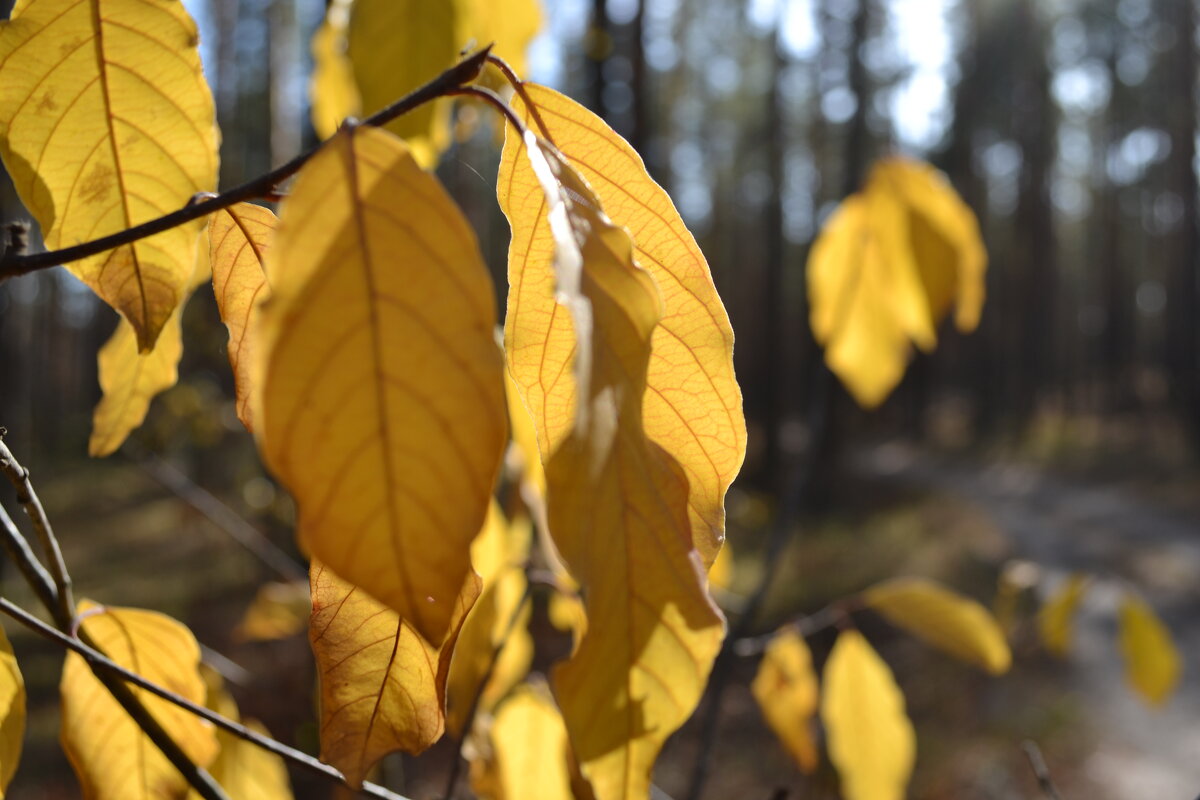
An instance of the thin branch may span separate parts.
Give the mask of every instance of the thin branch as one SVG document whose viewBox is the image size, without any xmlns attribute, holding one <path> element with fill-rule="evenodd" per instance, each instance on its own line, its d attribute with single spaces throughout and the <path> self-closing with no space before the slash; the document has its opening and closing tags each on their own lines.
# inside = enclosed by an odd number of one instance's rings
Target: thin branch
<svg viewBox="0 0 1200 800">
<path fill-rule="evenodd" d="M 92 241 L 58 250 L 32 254 L 10 252 L 0 259 L 0 280 L 78 260 L 149 237 L 241 202 L 276 194 L 281 184 L 297 172 L 320 150 L 319 146 L 296 157 L 268 173 L 220 194 L 189 203 L 180 209 L 144 223 Z M 490 51 L 490 46 L 475 53 L 391 105 L 363 120 L 362 124 L 380 126 L 475 79 L 480 72 Z"/>
<path fill-rule="evenodd" d="M 98 675 L 102 673 L 143 689 L 210 722 L 228 732 L 311 771 L 349 787 L 345 776 L 335 768 L 311 756 L 258 733 L 203 706 L 195 703 L 123 667 L 84 642 L 70 637 L 43 622 L 5 598 L 0 597 L 0 612 L 6 614 L 40 635 L 75 652 L 84 658 Z M 371 783 L 364 783 L 361 793 L 383 800 L 409 800 L 403 796 Z"/>
<path fill-rule="evenodd" d="M 50 613 L 54 614 L 58 623 L 70 625 L 70 620 L 61 620 L 57 619 L 61 614 L 61 607 L 53 582 L 4 508 L 0 505 L 0 544 L 21 572 L 27 583 Z"/>
<path fill-rule="evenodd" d="M 789 627 L 806 638 L 825 629 L 839 625 L 846 615 L 857 608 L 857 596 L 827 606 L 812 614 L 799 617 L 779 628 Z M 731 639 L 731 650 L 734 655 L 741 657 L 750 657 L 762 654 L 765 650 L 767 645 L 778 633 L 778 629 L 754 636 L 749 636 L 738 639 Z"/>
<path fill-rule="evenodd" d="M 447 91 L 447 95 L 456 96 L 474 97 L 485 101 L 501 113 L 519 132 L 523 140 L 526 130 L 526 126 L 507 102 L 492 90 L 484 87 L 472 86 L 467 86 Z"/>
<path fill-rule="evenodd" d="M 1038 745 L 1033 740 L 1025 740 L 1021 746 L 1042 792 L 1048 800 L 1062 800 L 1050 774 L 1049 770 Z"/>
<path fill-rule="evenodd" d="M 17 499 L 31 522 L 38 537 L 57 591 L 57 599 L 62 619 L 70 619 L 74 616 L 75 608 L 71 579 L 59 543 L 39 498 L 31 482 L 29 470 L 19 463 L 3 439 L 5 431 L 0 428 L 0 468 L 17 491 Z"/>
<path fill-rule="evenodd" d="M 516 93 L 520 96 L 526 108 L 541 132 L 542 137 L 553 144 L 553 140 L 537 106 L 532 101 L 525 87 L 525 83 L 505 60 L 493 54 L 488 54 L 487 62 L 498 68 L 505 78 L 511 85 Z"/>
</svg>

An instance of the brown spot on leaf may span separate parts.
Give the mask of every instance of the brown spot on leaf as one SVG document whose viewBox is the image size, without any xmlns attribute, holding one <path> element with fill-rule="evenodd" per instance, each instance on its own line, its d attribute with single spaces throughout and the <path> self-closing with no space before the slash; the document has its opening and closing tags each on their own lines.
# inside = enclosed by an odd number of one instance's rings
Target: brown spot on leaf
<svg viewBox="0 0 1200 800">
<path fill-rule="evenodd" d="M 52 92 L 47 91 L 42 97 L 37 106 L 36 110 L 40 112 L 51 112 L 57 109 L 57 104 L 54 99 Z"/>
<path fill-rule="evenodd" d="M 115 174 L 112 168 L 105 164 L 96 161 L 89 173 L 80 184 L 79 191 L 80 199 L 87 204 L 97 204 L 103 201 L 108 195 L 114 183 Z"/>
</svg>

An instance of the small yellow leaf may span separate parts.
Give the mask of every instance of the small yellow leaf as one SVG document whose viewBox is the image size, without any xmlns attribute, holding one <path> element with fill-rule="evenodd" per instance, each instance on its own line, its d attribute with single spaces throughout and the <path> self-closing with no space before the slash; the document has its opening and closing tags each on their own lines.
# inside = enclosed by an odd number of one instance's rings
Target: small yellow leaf
<svg viewBox="0 0 1200 800">
<path fill-rule="evenodd" d="M 665 191 L 650 178 L 638 154 L 601 119 L 573 101 L 546 87 L 528 83 L 523 86 L 534 107 L 528 109 L 519 95 L 513 98 L 514 108 L 532 129 L 550 140 L 593 191 L 615 226 L 627 228 L 634 238 L 636 263 L 647 271 L 662 298 L 662 320 L 654 327 L 642 413 L 646 435 L 682 466 L 688 482 L 688 510 L 694 544 L 707 566 L 713 562 L 724 538 L 724 496 L 740 468 L 746 445 L 745 424 L 732 361 L 733 332 L 701 251 Z M 548 208 L 543 191 L 524 154 L 520 136 L 509 127 L 498 178 L 499 201 L 513 229 L 508 262 L 510 289 L 504 333 L 509 369 L 534 422 L 543 454 L 552 454 L 571 430 L 577 400 L 570 365 L 574 356 L 574 328 L 566 309 L 556 303 L 556 290 L 562 290 L 553 267 L 555 241 L 547 224 Z"/>
<path fill-rule="evenodd" d="M 331 0 L 325 18 L 314 34 L 311 44 L 313 67 L 310 83 L 311 112 L 314 129 L 323 140 L 335 134 L 345 119 L 361 113 L 362 102 L 355 79 L 353 66 L 347 54 L 349 21 L 353 0 Z"/>
<path fill-rule="evenodd" d="M 201 69 L 196 26 L 181 2 L 148 3 L 143 0 L 18 0 L 9 21 L 0 24 L 0 153 L 23 202 L 41 225 L 46 246 L 52 250 L 111 234 L 183 207 L 195 193 L 215 189 L 217 171 L 217 136 L 212 98 Z M 149 351 L 185 295 L 203 222 L 198 220 L 66 266 L 134 325 L 139 352 Z"/>
<path fill-rule="evenodd" d="M 726 542 L 711 565 L 709 572 L 709 584 L 711 588 L 728 591 L 733 577 L 734 563 L 733 551 L 728 542 Z"/>
<path fill-rule="evenodd" d="M 403 142 L 385 131 L 364 127 L 347 129 L 332 138 L 304 168 L 283 208 L 276 238 L 266 260 L 272 298 L 258 308 L 254 380 L 257 403 L 254 429 L 263 458 L 298 501 L 300 543 L 331 569 L 399 613 L 431 643 L 444 640 L 470 568 L 469 545 L 482 527 L 507 438 L 501 356 L 494 338 L 494 292 L 470 225 L 436 179 L 419 168 Z"/>
<path fill-rule="evenodd" d="M 817 768 L 818 756 L 812 727 L 818 706 L 818 686 L 812 663 L 811 654 L 803 637 L 793 629 L 785 629 L 778 633 L 770 642 L 751 686 L 751 690 L 768 724 L 805 773 L 810 774 Z"/>
<path fill-rule="evenodd" d="M 310 587 L 308 581 L 269 582 L 260 587 L 253 601 L 234 632 L 235 638 L 244 641 L 266 641 L 286 638 L 300 633 L 306 629 L 311 613 Z"/>
<path fill-rule="evenodd" d="M 1059 658 L 1065 658 L 1070 650 L 1073 634 L 1073 620 L 1089 580 L 1084 575 L 1071 575 L 1040 610 L 1038 616 L 1038 630 L 1043 643 L 1049 652 Z"/>
<path fill-rule="evenodd" d="M 221 750 L 209 769 L 210 773 L 226 792 L 231 800 L 291 800 L 292 794 L 286 766 L 281 757 L 223 729 L 218 729 L 216 735 Z M 203 672 L 208 688 L 206 706 L 227 718 L 240 722 L 253 732 L 269 736 L 269 731 L 257 720 L 242 720 L 235 701 L 225 688 L 219 675 L 206 668 Z M 189 794 L 189 800 L 199 800 L 200 795 L 193 790 Z"/>
<path fill-rule="evenodd" d="M 26 690 L 20 669 L 5 631 L 0 627 L 0 798 L 2 798 L 18 767 L 22 751 L 26 720 Z"/>
<path fill-rule="evenodd" d="M 472 41 L 476 47 L 492 44 L 492 52 L 505 60 L 519 77 L 527 74 L 527 48 L 542 28 L 543 22 L 539 0 L 454 0 L 458 10 L 460 47 Z"/>
<path fill-rule="evenodd" d="M 569 749 L 566 729 L 559 711 L 545 686 L 526 684 L 517 689 L 499 708 L 489 731 L 490 757 L 486 759 L 473 759 L 471 766 L 472 788 L 487 800 L 572 800 Z"/>
<path fill-rule="evenodd" d="M 894 624 L 950 654 L 994 674 L 1006 673 L 1011 664 L 1011 654 L 1003 633 L 990 613 L 980 604 L 930 581 L 912 578 L 900 578 L 883 582 L 862 593 L 865 603 Z"/>
<path fill-rule="evenodd" d="M 472 572 L 455 602 L 455 613 L 444 643 L 439 647 L 428 643 L 414 628 L 359 588 L 341 579 L 325 566 L 315 561 L 311 569 L 312 613 L 309 638 L 317 661 L 321 696 L 321 758 L 341 770 L 354 787 L 359 787 L 370 769 L 381 757 L 398 750 L 418 754 L 439 739 L 444 730 L 445 685 L 452 651 L 464 617 L 480 593 L 480 580 Z"/>
<path fill-rule="evenodd" d="M 168 800 L 185 795 L 189 785 L 99 681 L 80 656 L 72 652 L 67 655 L 61 682 L 62 743 L 87 797 L 96 800 Z M 113 661 L 193 702 L 204 704 L 207 688 L 199 672 L 200 648 L 187 627 L 164 615 L 145 610 L 99 606 L 86 600 L 79 604 L 82 631 Z M 205 768 L 217 757 L 218 745 L 213 726 L 193 714 L 140 689 L 130 687 L 143 705 L 195 764 Z"/>
<path fill-rule="evenodd" d="M 1126 665 L 1126 678 L 1129 684 L 1153 706 L 1162 706 L 1173 692 L 1179 681 L 1182 671 L 1181 657 L 1172 640 L 1170 632 L 1149 606 L 1135 594 L 1126 592 L 1118 613 L 1120 649 Z"/>
<path fill-rule="evenodd" d="M 821 715 L 827 734 L 829 755 L 841 778 L 843 796 L 848 800 L 900 800 L 904 797 L 915 759 L 915 733 L 906 713 L 904 699 L 888 667 L 857 631 L 849 630 L 840 634 L 826 663 Z"/>
<path fill-rule="evenodd" d="M 235 379 L 237 416 L 248 429 L 252 429 L 250 368 L 252 363 L 255 337 L 251 329 L 254 305 L 265 300 L 269 292 L 263 268 L 264 257 L 271 244 L 278 221 L 274 214 L 264 207 L 247 203 L 240 203 L 211 215 L 208 232 L 213 289 L 219 312 L 229 332 L 228 356 Z"/>
</svg>

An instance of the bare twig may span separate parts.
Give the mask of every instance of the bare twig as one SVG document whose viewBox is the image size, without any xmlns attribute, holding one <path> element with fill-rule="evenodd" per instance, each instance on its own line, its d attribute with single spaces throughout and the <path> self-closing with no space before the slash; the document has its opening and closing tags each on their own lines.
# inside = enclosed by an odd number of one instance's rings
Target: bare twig
<svg viewBox="0 0 1200 800">
<path fill-rule="evenodd" d="M 483 100 L 494 107 L 498 111 L 519 131 L 523 139 L 527 127 L 507 102 L 493 91 L 485 87 L 471 86 L 466 86 L 447 91 L 446 95 L 455 96 L 473 97 Z"/>
<path fill-rule="evenodd" d="M 1038 745 L 1033 740 L 1025 740 L 1021 745 L 1022 749 L 1037 780 L 1041 791 L 1048 800 L 1062 800 L 1050 774 L 1049 770 Z"/>
<path fill-rule="evenodd" d="M 0 260 L 0 280 L 75 261 L 154 235 L 231 206 L 239 202 L 276 195 L 281 184 L 301 169 L 308 160 L 319 151 L 319 147 L 301 154 L 270 172 L 218 195 L 189 203 L 180 209 L 144 223 L 92 241 L 61 249 L 34 254 L 7 252 Z M 490 46 L 475 53 L 391 105 L 363 120 L 363 124 L 377 126 L 382 125 L 475 79 L 482 68 L 490 51 Z"/>
<path fill-rule="evenodd" d="M 498 68 L 522 100 L 526 108 L 540 131 L 542 137 L 553 144 L 553 140 L 537 106 L 532 101 L 526 89 L 525 84 L 505 60 L 493 54 L 488 54 L 487 62 Z"/>
<path fill-rule="evenodd" d="M 40 602 L 54 615 L 57 623 L 69 625 L 70 619 L 60 620 L 61 608 L 52 579 L 39 562 L 6 510 L 0 505 L 0 543 L 10 558 L 21 572 L 27 583 L 37 596 Z"/>
<path fill-rule="evenodd" d="M 38 634 L 75 652 L 86 660 L 100 678 L 102 674 L 111 679 L 119 679 L 118 683 L 128 692 L 128 688 L 119 682 L 129 683 L 190 712 L 239 737 L 311 771 L 348 786 L 345 776 L 341 772 L 311 756 L 258 733 L 203 706 L 195 703 L 123 667 L 84 642 L 66 635 L 43 622 L 5 598 L 0 597 L 0 612 L 6 614 Z M 364 783 L 361 792 L 366 795 L 387 800 L 408 800 L 403 796 L 371 783 Z"/>
</svg>

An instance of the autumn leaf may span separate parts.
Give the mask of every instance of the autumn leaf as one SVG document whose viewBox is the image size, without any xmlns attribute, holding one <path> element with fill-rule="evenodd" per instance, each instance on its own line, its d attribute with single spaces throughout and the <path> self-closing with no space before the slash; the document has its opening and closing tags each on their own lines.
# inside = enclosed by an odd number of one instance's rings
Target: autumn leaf
<svg viewBox="0 0 1200 800">
<path fill-rule="evenodd" d="M 349 24 L 352 0 L 332 0 L 327 7 L 326 16 L 314 34 L 311 44 L 313 63 L 309 89 L 313 127 L 323 140 L 335 134 L 344 120 L 361 112 L 362 102 L 354 76 L 354 69 L 347 52 Z"/>
<path fill-rule="evenodd" d="M 250 329 L 255 304 L 265 299 L 269 292 L 263 267 L 263 261 L 273 239 L 278 220 L 269 209 L 249 203 L 240 203 L 215 213 L 210 217 L 208 236 L 213 288 L 220 315 L 229 332 L 228 356 L 235 379 L 237 415 L 248 430 L 252 430 L 250 369 L 253 358 L 254 338 Z"/>
<path fill-rule="evenodd" d="M 575 800 L 571 787 L 569 745 L 562 717 L 544 684 L 525 684 L 500 706 L 490 727 L 488 757 L 471 759 L 472 789 L 488 800 Z"/>
<path fill-rule="evenodd" d="M 1089 582 L 1086 576 L 1076 574 L 1071 576 L 1064 582 L 1039 611 L 1037 623 L 1041 640 L 1048 651 L 1059 658 L 1065 658 L 1070 650 L 1073 634 L 1073 620 L 1085 590 Z"/>
<path fill-rule="evenodd" d="M 1171 695 L 1179 682 L 1182 671 L 1182 660 L 1169 631 L 1149 606 L 1139 596 L 1126 591 L 1118 612 L 1119 646 L 1125 662 L 1127 682 L 1152 706 L 1162 706 Z"/>
<path fill-rule="evenodd" d="M 982 605 L 930 581 L 913 578 L 898 578 L 878 584 L 863 593 L 864 602 L 891 622 L 949 654 L 994 674 L 1006 673 L 1011 664 L 1011 654 L 1003 633 L 993 617 Z"/>
<path fill-rule="evenodd" d="M 320 678 L 321 758 L 342 771 L 353 787 L 359 787 L 370 769 L 381 757 L 398 750 L 418 754 L 439 739 L 444 731 L 445 688 L 451 653 L 463 619 L 480 592 L 480 581 L 472 572 L 455 602 L 454 617 L 442 646 L 430 645 L 412 626 L 360 589 L 341 579 L 325 566 L 315 561 L 310 573 L 313 608 L 309 634 Z"/>
<path fill-rule="evenodd" d="M 757 673 L 751 685 L 751 690 L 766 721 L 804 772 L 810 774 L 817 768 L 818 754 L 812 727 L 818 706 L 818 686 L 812 663 L 811 654 L 803 637 L 793 629 L 784 629 L 771 639 Z"/>
<path fill-rule="evenodd" d="M 306 629 L 311 615 L 310 587 L 308 581 L 269 582 L 260 587 L 234 632 L 235 638 L 242 641 L 266 641 L 286 638 L 300 633 Z"/>
<path fill-rule="evenodd" d="M 180 2 L 148 3 L 143 0 L 17 0 L 10 21 L 0 24 L 0 153 L 21 198 L 41 226 L 47 248 L 56 249 L 111 234 L 179 209 L 196 193 L 215 189 L 217 170 L 217 136 L 212 98 L 201 69 L 196 25 Z M 195 260 L 202 222 L 198 220 L 66 266 L 134 325 L 139 351 L 148 352 L 183 299 Z"/>
<path fill-rule="evenodd" d="M 0 627 L 0 797 L 3 797 L 18 767 L 20 761 L 26 724 L 26 691 L 24 681 L 11 645 L 4 630 Z"/>
<path fill-rule="evenodd" d="M 821 717 L 827 733 L 829 755 L 840 776 L 843 796 L 848 800 L 900 800 L 905 796 L 915 757 L 915 733 L 905 711 L 904 698 L 888 668 L 857 630 L 848 630 L 839 634 L 825 667 Z"/>
<path fill-rule="evenodd" d="M 96 800 L 168 800 L 185 795 L 189 784 L 103 686 L 80 656 L 71 651 L 67 656 L 60 685 L 63 745 L 87 797 Z M 82 632 L 114 662 L 199 705 L 206 701 L 206 686 L 199 672 L 200 648 L 187 627 L 164 615 L 139 609 L 104 607 L 85 600 L 78 605 Z M 195 764 L 205 768 L 217 757 L 218 745 L 212 724 L 187 711 L 137 688 L 130 687 L 141 703 Z"/>
<path fill-rule="evenodd" d="M 469 224 L 435 178 L 420 169 L 401 140 L 379 129 L 354 127 L 331 139 L 302 171 L 283 209 L 274 244 L 266 259 L 272 297 L 259 307 L 254 382 L 262 397 L 253 426 L 263 458 L 298 501 L 300 543 L 336 573 L 395 610 L 431 643 L 444 640 L 470 567 L 468 547 L 482 526 L 507 437 L 503 398 L 502 360 L 495 341 L 493 289 Z"/>
<path fill-rule="evenodd" d="M 573 101 L 545 87 L 527 83 L 523 87 L 533 107 L 527 107 L 519 94 L 512 100 L 520 117 L 554 144 L 592 189 L 615 225 L 629 230 L 635 242 L 634 259 L 653 278 L 663 305 L 660 323 L 654 327 L 642 412 L 646 435 L 682 466 L 689 486 L 688 508 L 693 540 L 706 565 L 711 564 L 724 538 L 724 495 L 743 460 L 746 438 L 740 390 L 734 377 L 732 361 L 733 334 L 704 257 L 665 191 L 650 178 L 638 154 L 602 120 Z M 553 453 L 570 432 L 577 398 L 569 367 L 575 355 L 572 323 L 566 310 L 555 302 L 554 241 L 546 222 L 548 207 L 542 190 L 523 153 L 520 137 L 510 127 L 502 157 L 498 182 L 499 201 L 513 229 L 508 261 L 510 288 L 505 333 L 509 370 L 534 421 L 543 454 Z"/>
<path fill-rule="evenodd" d="M 704 566 L 691 544 L 687 479 L 674 458 L 648 438 L 642 422 L 652 337 L 663 311 L 653 277 L 634 263 L 632 241 L 604 215 L 592 189 L 549 147 L 543 153 L 562 188 L 561 196 L 583 262 L 579 293 L 589 307 L 594 326 L 589 342 L 587 392 L 579 392 L 582 407 L 546 464 L 549 529 L 565 563 L 582 588 L 590 623 L 575 653 L 553 673 L 558 696 L 574 750 L 599 799 L 644 798 L 649 791 L 650 771 L 665 739 L 685 721 L 698 702 L 724 632 L 723 619 L 705 591 Z M 575 348 L 575 337 L 551 345 L 568 354 Z"/>
<path fill-rule="evenodd" d="M 967 332 L 977 325 L 983 301 L 986 258 L 974 216 L 944 179 L 927 164 L 888 158 L 874 166 L 863 191 L 847 198 L 833 213 L 812 248 L 807 268 L 812 331 L 824 349 L 827 363 L 863 407 L 873 408 L 882 402 L 903 377 L 913 344 L 930 352 L 937 343 L 936 327 L 955 303 L 957 327 Z"/>
</svg>

